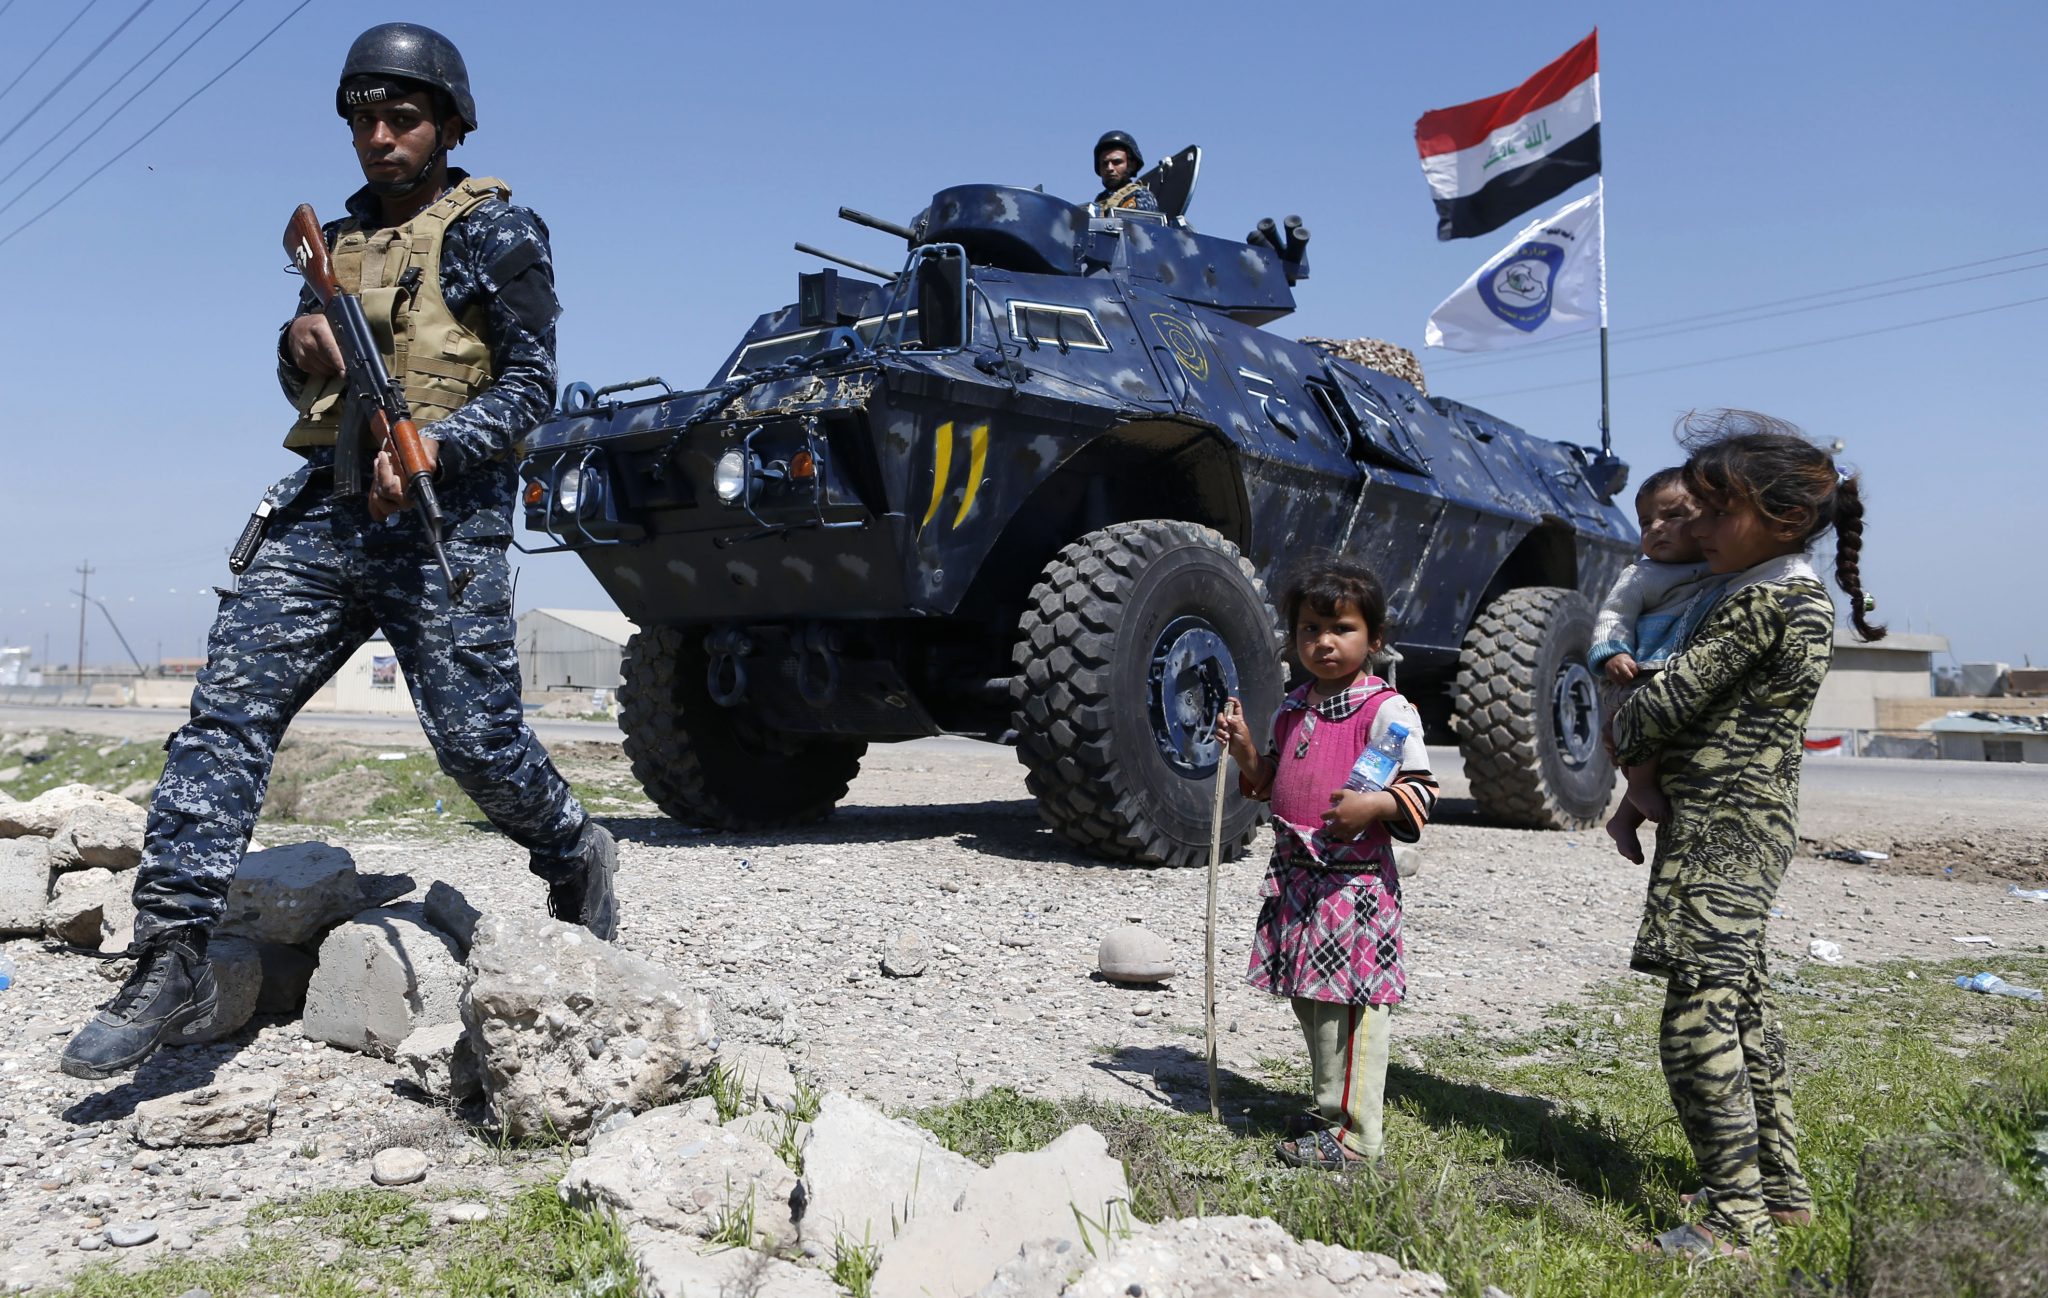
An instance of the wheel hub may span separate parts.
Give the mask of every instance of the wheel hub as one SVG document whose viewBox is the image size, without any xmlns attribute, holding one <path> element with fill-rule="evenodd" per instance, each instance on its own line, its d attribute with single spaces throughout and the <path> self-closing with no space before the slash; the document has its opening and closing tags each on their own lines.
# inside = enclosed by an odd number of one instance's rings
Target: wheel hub
<svg viewBox="0 0 2048 1298">
<path fill-rule="evenodd" d="M 1598 686 L 1593 675 L 1583 663 L 1571 662 L 1559 672 L 1554 685 L 1552 705 L 1554 722 L 1561 755 L 1567 765 L 1575 769 L 1583 768 L 1595 760 L 1600 750 L 1602 735 L 1602 720 Z"/>
<path fill-rule="evenodd" d="M 1201 779 L 1213 774 L 1222 751 L 1213 731 L 1225 701 L 1239 693 L 1239 677 L 1228 645 L 1205 619 L 1190 616 L 1176 619 L 1163 629 L 1154 647 L 1149 670 L 1149 709 L 1155 743 L 1168 764 L 1182 776 Z"/>
</svg>

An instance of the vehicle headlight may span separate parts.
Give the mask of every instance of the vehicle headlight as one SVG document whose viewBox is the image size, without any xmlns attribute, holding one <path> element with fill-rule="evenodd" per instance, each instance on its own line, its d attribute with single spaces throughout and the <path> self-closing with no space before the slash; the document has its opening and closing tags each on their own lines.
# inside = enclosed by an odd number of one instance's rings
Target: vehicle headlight
<svg viewBox="0 0 2048 1298">
<path fill-rule="evenodd" d="M 743 450 L 737 448 L 727 451 L 718 461 L 713 472 L 713 485 L 715 493 L 722 502 L 729 504 L 737 503 L 745 495 L 749 472 L 748 457 Z"/>
<path fill-rule="evenodd" d="M 579 503 L 582 473 L 581 468 L 571 468 L 564 471 L 558 480 L 555 494 L 556 508 L 566 513 L 575 514 Z"/>
</svg>

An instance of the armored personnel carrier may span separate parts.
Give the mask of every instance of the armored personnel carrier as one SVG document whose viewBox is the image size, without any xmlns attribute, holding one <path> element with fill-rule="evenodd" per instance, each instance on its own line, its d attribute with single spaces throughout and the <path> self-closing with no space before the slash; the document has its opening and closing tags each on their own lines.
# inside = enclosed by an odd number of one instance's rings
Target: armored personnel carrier
<svg viewBox="0 0 2048 1298">
<path fill-rule="evenodd" d="M 1613 783 L 1587 651 L 1594 600 L 1634 552 L 1632 523 L 1610 500 L 1627 470 L 1611 457 L 1529 434 L 1476 409 L 1273 332 L 1308 273 L 1306 228 L 1264 221 L 1245 241 L 1197 233 L 1178 212 L 1104 214 L 1032 189 L 973 183 L 944 190 L 907 226 L 841 211 L 905 243 L 898 271 L 819 253 L 854 270 L 799 273 L 794 301 L 759 316 L 701 388 L 676 391 L 660 380 L 567 389 L 559 413 L 532 433 L 521 468 L 530 549 L 575 551 L 640 630 L 627 649 L 621 698 L 625 746 L 637 777 L 665 814 L 694 825 L 752 831 L 814 820 L 834 809 L 870 744 L 946 733 L 1014 742 L 1045 820 L 1075 846 L 1111 859 L 1191 865 L 1207 854 L 1216 709 L 1233 694 L 1260 720 L 1280 702 L 1288 672 L 1269 588 L 1289 561 L 1317 547 L 1362 556 L 1389 587 L 1399 686 L 1421 707 L 1435 742 L 1458 741 L 1476 800 L 1494 818 L 1534 826 L 1583 827 L 1604 811 Z M 1228 851 L 1242 852 L 1261 813 L 1232 790 L 1223 835 Z"/>
</svg>

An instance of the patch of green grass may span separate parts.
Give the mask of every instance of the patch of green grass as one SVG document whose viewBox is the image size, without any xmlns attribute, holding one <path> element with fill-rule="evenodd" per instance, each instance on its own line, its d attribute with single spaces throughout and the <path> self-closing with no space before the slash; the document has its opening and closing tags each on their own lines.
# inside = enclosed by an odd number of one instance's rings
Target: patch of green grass
<svg viewBox="0 0 2048 1298">
<path fill-rule="evenodd" d="M 543 1298 L 632 1298 L 639 1290 L 625 1228 L 614 1214 L 589 1212 L 563 1205 L 551 1184 L 526 1186 L 489 1221 L 468 1227 L 462 1243 L 441 1269 L 437 1281 L 448 1298 Z"/>
<path fill-rule="evenodd" d="M 1699 1183 L 1655 1059 L 1660 990 L 1634 979 L 1554 1014 L 1543 1029 L 1503 1040 L 1473 1032 L 1403 1043 L 1388 1077 L 1387 1157 L 1382 1169 L 1339 1175 L 1282 1168 L 1271 1154 L 1281 1119 L 1302 1107 L 1306 1070 L 1284 1059 L 1259 1061 L 1261 1079 L 1234 1078 L 1229 1130 L 1195 1114 L 1078 1101 L 1046 1102 L 1001 1089 L 912 1114 L 950 1147 L 983 1163 L 1008 1150 L 1037 1148 L 1078 1121 L 1096 1126 L 1127 1165 L 1139 1218 L 1242 1213 L 1274 1217 L 1295 1236 L 1374 1251 L 1444 1275 L 1461 1298 L 1494 1283 L 1521 1298 L 1815 1294 L 1820 1291 L 1921 1298 L 1953 1294 L 2018 1295 L 1997 1277 L 2011 1273 L 1993 1242 L 2029 1230 L 2048 1239 L 2048 1191 L 2040 1171 L 2048 1142 L 2048 1017 L 2038 1005 L 1970 994 L 1952 986 L 1956 965 L 1835 970 L 1803 969 L 1777 987 L 1802 1131 L 1799 1154 L 1818 1201 L 1814 1226 L 1786 1231 L 1756 1266 L 1655 1267 L 1632 1256 L 1629 1246 L 1681 1220 L 1677 1196 Z M 1855 1260 L 1903 1234 L 1916 1256 L 1937 1250 L 1945 1259 L 1936 1279 L 1918 1287 L 1840 1289 Z M 1968 1240 L 1934 1249 L 1910 1234 L 1961 1213 L 1974 1223 Z M 2000 972 L 2039 986 L 2048 960 L 2007 958 Z M 1951 1161 L 1943 1177 L 1927 1179 L 1926 1142 Z M 1873 1163 L 1889 1169 L 1890 1181 L 1874 1182 Z"/>
<path fill-rule="evenodd" d="M 376 1292 L 390 1291 L 413 1298 L 632 1298 L 639 1290 L 624 1227 L 614 1215 L 585 1212 L 562 1204 L 551 1184 L 535 1184 L 498 1203 L 492 1218 L 482 1223 L 433 1227 L 419 1202 L 400 1192 L 379 1190 L 329 1191 L 257 1207 L 248 1218 L 261 1237 L 247 1247 L 215 1259 L 171 1258 L 126 1275 L 109 1262 L 88 1267 L 51 1298 L 169 1298 L 197 1287 L 219 1298 L 288 1294 L 296 1298 L 360 1298 L 359 1277 L 377 1282 Z M 315 1235 L 341 1240 L 351 1247 L 332 1263 L 314 1261 L 310 1244 Z M 438 1266 L 417 1265 L 431 1257 Z"/>
<path fill-rule="evenodd" d="M 728 1179 L 723 1200 L 711 1231 L 706 1237 L 708 1243 L 719 1248 L 751 1248 L 755 1241 L 757 1217 L 754 1188 L 749 1184 L 744 1196 L 736 1198 L 731 1184 Z"/>
<path fill-rule="evenodd" d="M 432 1225 L 419 1200 L 401 1191 L 380 1189 L 328 1190 L 292 1200 L 262 1204 L 248 1215 L 252 1225 L 269 1225 L 292 1217 L 355 1247 L 366 1250 L 411 1250 L 426 1242 Z"/>
<path fill-rule="evenodd" d="M 811 1123 L 817 1120 L 821 1112 L 824 1095 L 823 1090 L 813 1086 L 800 1077 L 796 1083 L 794 1098 L 791 1113 L 800 1122 Z"/>
<path fill-rule="evenodd" d="M 879 1247 L 866 1238 L 856 1244 L 842 1234 L 835 1238 L 833 1249 L 833 1265 L 829 1274 L 834 1283 L 845 1289 L 855 1298 L 871 1298 L 873 1276 L 879 1264 Z"/>
<path fill-rule="evenodd" d="M 43 732 L 46 736 L 46 751 L 31 758 L 14 755 L 0 756 L 0 769 L 21 767 L 19 776 L 1 786 L 0 790 L 22 801 L 62 785 L 78 783 L 116 792 L 138 782 L 155 783 L 160 777 L 166 756 L 160 743 L 125 740 L 59 730 Z M 16 736 L 25 739 L 29 731 Z"/>
</svg>

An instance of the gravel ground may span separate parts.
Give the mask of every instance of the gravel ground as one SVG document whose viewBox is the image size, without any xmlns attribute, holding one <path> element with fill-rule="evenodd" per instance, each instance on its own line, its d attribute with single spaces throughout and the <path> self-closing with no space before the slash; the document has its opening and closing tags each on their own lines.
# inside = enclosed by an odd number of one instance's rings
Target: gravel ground
<svg viewBox="0 0 2048 1298">
<path fill-rule="evenodd" d="M 679 829 L 639 803 L 597 807 L 621 841 L 622 944 L 674 969 L 705 971 L 727 995 L 792 1004 L 793 1062 L 813 1081 L 893 1107 L 924 1105 L 988 1087 L 1200 1108 L 1205 1102 L 1201 991 L 1204 873 L 1110 866 L 1074 856 L 1040 824 L 1009 752 L 961 740 L 873 750 L 847 804 L 825 824 L 797 833 L 719 839 Z M 95 1256 L 79 1247 L 105 1224 L 151 1220 L 159 1237 L 130 1255 L 153 1256 L 178 1244 L 218 1250 L 236 1242 L 249 1206 L 306 1189 L 368 1186 L 369 1154 L 392 1143 L 425 1147 L 437 1161 L 429 1185 L 479 1193 L 551 1170 L 559 1155 L 503 1156 L 468 1138 L 448 1114 L 395 1093 L 396 1067 L 302 1040 L 294 1023 L 271 1021 L 224 1045 L 166 1051 L 121 1084 L 76 1082 L 53 1071 L 63 1041 L 113 990 L 99 963 L 21 940 L 0 944 L 18 965 L 0 1045 L 0 1283 L 42 1282 Z M 1645 872 L 1616 856 L 1602 833 L 1537 833 L 1481 825 L 1454 775 L 1421 871 L 1407 882 L 1410 998 L 1396 1018 L 1395 1042 L 1455 1031 L 1504 1034 L 1537 1024 L 1547 1009 L 1624 974 Z M 2009 898 L 2004 880 L 1943 875 L 1939 860 L 1906 852 L 1877 869 L 1802 858 L 1785 883 L 1771 949 L 1781 981 L 1806 958 L 1810 938 L 1835 941 L 1850 962 L 1938 958 L 2044 949 L 2048 907 Z M 1242 985 L 1266 844 L 1221 872 L 1218 947 L 1222 1068 L 1258 1085 L 1302 1052 L 1289 1007 Z M 360 871 L 451 881 L 483 909 L 541 907 L 542 890 L 508 841 L 461 829 L 396 836 L 325 835 L 354 851 Z M 268 1141 L 223 1150 L 169 1150 L 156 1162 L 120 1126 L 138 1100 L 255 1073 L 280 1083 L 276 1129 Z M 1870 806 L 1809 797 L 1807 832 L 1824 842 L 1950 823 L 2010 848 L 2021 870 L 2041 862 L 2039 802 Z M 1096 946 L 1106 929 L 1134 915 L 1175 945 L 1183 975 L 1154 990 L 1109 985 L 1094 975 Z M 936 953 L 921 977 L 886 978 L 877 965 L 893 933 L 908 925 L 924 932 Z M 584 742 L 556 745 L 565 767 L 622 769 L 614 746 Z"/>
</svg>

